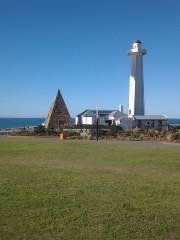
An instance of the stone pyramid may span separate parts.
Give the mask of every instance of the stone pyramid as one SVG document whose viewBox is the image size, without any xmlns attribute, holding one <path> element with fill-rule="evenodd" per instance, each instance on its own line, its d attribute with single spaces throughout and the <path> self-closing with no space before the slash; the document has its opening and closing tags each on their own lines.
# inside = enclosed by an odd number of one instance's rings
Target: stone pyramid
<svg viewBox="0 0 180 240">
<path fill-rule="evenodd" d="M 45 125 L 46 129 L 57 129 L 70 128 L 72 125 L 71 117 L 66 106 L 66 105 L 60 92 L 60 90 L 58 90 L 55 101 L 54 102 L 51 107 L 47 117 L 45 121 Z"/>
</svg>

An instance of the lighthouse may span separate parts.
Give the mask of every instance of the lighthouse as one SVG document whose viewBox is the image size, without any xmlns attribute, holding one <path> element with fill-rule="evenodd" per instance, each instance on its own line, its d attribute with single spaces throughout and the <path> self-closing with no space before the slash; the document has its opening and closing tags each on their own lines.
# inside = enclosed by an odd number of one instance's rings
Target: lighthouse
<svg viewBox="0 0 180 240">
<path fill-rule="evenodd" d="M 128 112 L 129 116 L 140 115 L 142 115 L 141 116 L 145 114 L 144 97 L 144 89 L 143 70 L 143 57 L 147 52 L 146 50 L 141 48 L 142 44 L 140 40 L 135 40 L 133 43 L 132 49 L 129 50 L 128 55 L 131 56 L 131 71 L 129 83 L 129 110 Z"/>
<path fill-rule="evenodd" d="M 128 53 L 131 58 L 131 71 L 129 83 L 129 104 L 128 113 L 125 113 L 121 105 L 118 110 L 98 110 L 98 115 L 102 125 L 109 125 L 113 124 L 120 126 L 122 129 L 127 130 L 131 129 L 136 128 L 143 130 L 151 128 L 166 131 L 168 128 L 168 117 L 164 115 L 145 115 L 144 92 L 143 67 L 143 55 L 147 54 L 146 49 L 142 49 L 142 44 L 140 40 L 135 40 L 133 43 L 131 48 Z M 76 125 L 91 125 L 95 124 L 96 116 L 96 110 L 88 109 L 77 115 L 76 120 Z"/>
</svg>

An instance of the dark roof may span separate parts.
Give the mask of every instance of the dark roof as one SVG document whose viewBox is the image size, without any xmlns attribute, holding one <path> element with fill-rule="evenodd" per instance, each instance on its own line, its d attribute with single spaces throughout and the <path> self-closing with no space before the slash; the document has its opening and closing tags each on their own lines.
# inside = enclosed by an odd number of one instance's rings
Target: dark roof
<svg viewBox="0 0 180 240">
<path fill-rule="evenodd" d="M 133 43 L 141 43 L 141 41 L 139 40 L 134 40 Z"/>
<path fill-rule="evenodd" d="M 108 115 L 114 111 L 116 110 L 98 110 L 98 115 Z M 79 114 L 78 113 L 78 117 L 84 115 L 85 115 L 89 112 L 94 112 L 92 113 L 96 114 L 97 110 L 93 110 L 89 109 L 90 110 L 86 110 Z"/>
<path fill-rule="evenodd" d="M 135 115 L 134 118 L 137 120 L 168 120 L 168 117 L 164 115 L 142 115 L 144 116 L 138 115 L 140 116 L 136 115 L 138 116 Z"/>
<path fill-rule="evenodd" d="M 85 110 L 76 116 L 78 116 L 78 117 L 82 115 L 88 111 L 90 110 Z"/>
<path fill-rule="evenodd" d="M 127 117 L 129 115 L 123 112 L 118 111 L 120 110 L 114 110 L 116 111 L 112 111 L 109 115 L 111 117 L 112 117 L 117 113 L 119 113 L 121 117 Z"/>
</svg>

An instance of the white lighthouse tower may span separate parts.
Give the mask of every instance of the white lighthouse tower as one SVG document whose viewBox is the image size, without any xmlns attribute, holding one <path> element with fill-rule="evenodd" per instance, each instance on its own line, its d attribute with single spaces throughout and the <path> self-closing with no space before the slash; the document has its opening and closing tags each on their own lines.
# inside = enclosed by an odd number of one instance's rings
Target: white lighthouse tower
<svg viewBox="0 0 180 240">
<path fill-rule="evenodd" d="M 129 50 L 128 55 L 130 55 L 132 59 L 131 66 L 131 72 L 129 84 L 129 116 L 140 115 L 142 115 L 141 116 L 145 114 L 144 103 L 144 90 L 143 71 L 143 55 L 147 54 L 146 53 L 146 50 L 141 48 L 141 41 L 139 40 L 135 40 L 133 43 L 133 48 Z"/>
</svg>

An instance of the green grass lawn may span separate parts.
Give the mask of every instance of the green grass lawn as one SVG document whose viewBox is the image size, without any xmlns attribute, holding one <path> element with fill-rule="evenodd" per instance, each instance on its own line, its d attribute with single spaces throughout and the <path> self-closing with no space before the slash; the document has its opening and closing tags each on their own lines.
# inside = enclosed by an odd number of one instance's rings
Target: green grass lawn
<svg viewBox="0 0 180 240">
<path fill-rule="evenodd" d="M 149 240 L 159 239 L 168 240 L 180 239 L 180 148 L 162 148 L 114 144 L 96 144 L 64 142 L 15 138 L 0 138 L 0 240 L 30 239 L 43 240 L 65 239 L 69 240 L 74 239 L 97 239 L 108 240 L 112 239 Z"/>
</svg>

